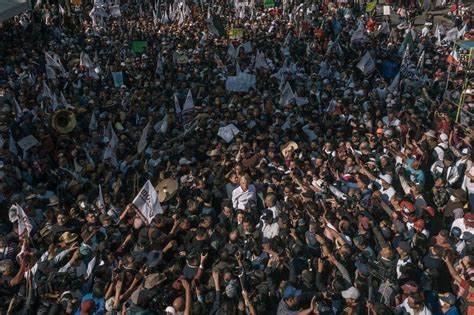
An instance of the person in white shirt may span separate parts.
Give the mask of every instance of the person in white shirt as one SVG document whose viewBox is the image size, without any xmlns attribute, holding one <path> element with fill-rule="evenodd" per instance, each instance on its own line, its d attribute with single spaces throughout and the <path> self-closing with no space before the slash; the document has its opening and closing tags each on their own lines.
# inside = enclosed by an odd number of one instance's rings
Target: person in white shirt
<svg viewBox="0 0 474 315">
<path fill-rule="evenodd" d="M 268 194 L 265 198 L 265 207 L 272 211 L 274 220 L 275 219 L 278 218 L 279 214 L 279 205 L 276 196 L 273 194 Z"/>
<path fill-rule="evenodd" d="M 474 166 L 469 167 L 471 168 L 467 168 L 467 170 L 465 173 L 460 175 L 464 175 L 464 179 L 462 185 L 462 189 L 467 192 L 468 196 L 469 204 L 472 212 L 473 210 L 474 212 Z"/>
<path fill-rule="evenodd" d="M 457 227 L 461 232 L 460 238 L 464 240 L 465 239 L 469 239 L 473 234 L 474 236 L 474 213 L 470 212 L 467 213 L 463 215 L 465 216 L 454 220 L 451 226 L 451 234 L 453 230 L 453 229 Z"/>
<path fill-rule="evenodd" d="M 279 234 L 279 227 L 278 223 L 274 221 L 273 214 L 274 213 L 270 210 L 266 209 L 261 217 L 261 221 L 258 226 L 258 228 L 262 231 L 263 239 L 265 240 L 269 240 L 273 238 Z"/>
<path fill-rule="evenodd" d="M 248 203 L 252 201 L 256 202 L 257 200 L 255 187 L 251 183 L 250 177 L 247 175 L 245 175 L 240 178 L 240 186 L 233 190 L 232 195 L 232 201 L 234 209 L 244 209 Z"/>
<path fill-rule="evenodd" d="M 429 308 L 425 305 L 423 295 L 420 293 L 413 293 L 405 299 L 401 304 L 396 307 L 395 314 L 400 315 L 398 314 L 421 315 L 433 315 Z"/>
</svg>

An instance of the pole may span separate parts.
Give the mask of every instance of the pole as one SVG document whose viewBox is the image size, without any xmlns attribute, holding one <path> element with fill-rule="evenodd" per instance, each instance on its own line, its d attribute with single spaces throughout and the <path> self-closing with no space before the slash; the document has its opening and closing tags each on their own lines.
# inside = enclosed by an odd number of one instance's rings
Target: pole
<svg viewBox="0 0 474 315">
<path fill-rule="evenodd" d="M 460 115 L 461 107 L 463 104 L 465 93 L 467 87 L 468 81 L 468 75 L 470 71 L 471 67 L 472 50 L 474 49 L 470 48 L 469 57 L 469 59 L 467 69 L 465 69 L 465 74 L 462 92 L 460 98 L 458 105 L 457 113 L 456 116 L 455 123 L 458 123 Z"/>
<path fill-rule="evenodd" d="M 446 82 L 445 89 L 443 95 L 443 100 L 445 97 L 445 95 L 448 88 L 450 76 L 450 74 L 452 66 L 452 61 L 449 65 L 448 70 L 447 80 Z M 453 51 L 454 51 L 456 43 L 455 41 L 453 44 Z"/>
</svg>

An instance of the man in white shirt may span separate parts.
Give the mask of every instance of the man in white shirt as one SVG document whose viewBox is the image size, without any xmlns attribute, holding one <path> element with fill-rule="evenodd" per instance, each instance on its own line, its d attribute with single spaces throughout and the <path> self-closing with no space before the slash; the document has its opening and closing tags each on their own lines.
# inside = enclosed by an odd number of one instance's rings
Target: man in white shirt
<svg viewBox="0 0 474 315">
<path fill-rule="evenodd" d="M 270 210 L 266 209 L 261 217 L 261 221 L 258 226 L 258 227 L 262 232 L 264 241 L 265 240 L 269 240 L 273 238 L 278 235 L 279 231 L 279 227 L 278 223 L 274 221 L 273 214 L 274 213 Z"/>
<path fill-rule="evenodd" d="M 257 200 L 255 187 L 250 183 L 250 177 L 247 175 L 245 175 L 240 178 L 240 186 L 233 190 L 232 195 L 232 201 L 234 209 L 244 209 L 247 204 L 252 201 L 256 202 Z"/>
<path fill-rule="evenodd" d="M 418 315 L 433 315 L 429 308 L 425 305 L 423 297 L 421 293 L 413 293 L 407 297 L 401 304 L 396 307 L 395 314 L 402 314 L 407 315 L 405 314 L 413 315 L 417 314 Z"/>
<path fill-rule="evenodd" d="M 474 236 L 474 213 L 470 212 L 469 212 L 465 214 L 464 213 L 464 217 L 454 220 L 451 226 L 451 232 L 456 226 L 461 231 L 461 235 L 460 238 L 464 240 L 465 239 L 469 239 L 473 234 Z"/>
</svg>

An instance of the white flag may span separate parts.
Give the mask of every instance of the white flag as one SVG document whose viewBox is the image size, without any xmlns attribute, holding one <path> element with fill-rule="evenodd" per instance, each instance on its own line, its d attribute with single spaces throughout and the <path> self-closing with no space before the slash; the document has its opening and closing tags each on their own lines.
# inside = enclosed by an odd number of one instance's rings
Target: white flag
<svg viewBox="0 0 474 315">
<path fill-rule="evenodd" d="M 392 80 L 391 84 L 387 88 L 390 93 L 392 93 L 397 90 L 398 90 L 398 86 L 400 81 L 400 71 Z"/>
<path fill-rule="evenodd" d="M 14 112 L 16 117 L 21 118 L 21 117 L 23 114 L 23 112 L 20 106 L 15 97 L 13 97 Z"/>
<path fill-rule="evenodd" d="M 194 106 L 194 103 L 191 91 L 189 88 L 188 93 L 185 102 L 183 106 L 183 113 L 184 113 L 188 111 L 193 110 Z"/>
<path fill-rule="evenodd" d="M 18 155 L 18 151 L 16 146 L 16 142 L 13 137 L 11 132 L 10 131 L 9 140 L 9 151 L 16 156 Z"/>
<path fill-rule="evenodd" d="M 464 37 L 465 34 L 467 30 L 467 23 L 465 23 L 462 29 L 458 31 L 458 38 L 460 37 Z"/>
<path fill-rule="evenodd" d="M 17 204 L 15 204 L 9 209 L 12 210 L 16 210 L 17 217 L 18 223 L 18 234 L 20 239 L 22 239 L 26 236 L 29 236 L 33 228 L 33 227 L 28 217 L 21 206 Z"/>
<path fill-rule="evenodd" d="M 46 80 L 43 81 L 43 85 L 42 96 L 44 97 L 48 97 L 46 98 L 52 99 L 52 95 L 51 91 L 48 86 L 46 82 Z"/>
<path fill-rule="evenodd" d="M 241 71 L 242 72 L 238 63 L 237 61 L 236 66 L 236 76 L 240 75 Z"/>
<path fill-rule="evenodd" d="M 154 217 L 158 214 L 162 214 L 163 210 L 161 206 L 155 189 L 149 179 L 145 184 L 132 202 L 136 210 L 145 221 L 150 224 Z"/>
<path fill-rule="evenodd" d="M 89 279 L 89 278 L 92 274 L 92 272 L 95 266 L 96 261 L 96 257 L 94 256 L 90 261 L 87 266 L 86 276 L 85 279 Z"/>
<path fill-rule="evenodd" d="M 65 9 L 60 5 L 62 4 L 59 4 L 59 11 L 61 15 L 64 15 L 66 13 Z"/>
<path fill-rule="evenodd" d="M 233 139 L 240 131 L 234 124 L 230 124 L 224 127 L 220 127 L 218 131 L 218 136 L 220 137 L 228 143 L 232 141 Z"/>
<path fill-rule="evenodd" d="M 437 39 L 436 43 L 435 44 L 439 46 L 440 44 L 441 46 L 441 36 L 440 31 L 439 24 L 437 24 L 436 27 L 434 34 L 434 35 Z"/>
<path fill-rule="evenodd" d="M 142 132 L 142 134 L 138 143 L 137 150 L 137 151 L 140 155 L 146 147 L 147 145 L 147 138 L 151 123 L 149 121 L 146 126 L 144 128 Z"/>
<path fill-rule="evenodd" d="M 105 213 L 105 204 L 102 192 L 101 186 L 99 183 L 99 194 L 96 203 L 97 208 L 103 213 L 104 211 Z"/>
<path fill-rule="evenodd" d="M 174 97 L 175 111 L 178 116 L 182 111 L 179 103 L 179 102 L 178 98 L 176 93 L 175 92 Z"/>
<path fill-rule="evenodd" d="M 352 33 L 350 41 L 353 42 L 358 41 L 364 38 L 365 29 L 363 24 L 361 23 L 359 23 L 358 28 Z"/>
<path fill-rule="evenodd" d="M 81 52 L 80 57 L 80 66 L 87 67 L 85 68 L 89 68 L 93 67 L 93 63 L 90 58 L 88 54 L 83 52 Z"/>
<path fill-rule="evenodd" d="M 257 51 L 257 53 L 255 59 L 255 68 L 258 69 L 262 68 L 265 69 L 270 69 L 270 68 L 267 62 L 264 54 Z"/>
<path fill-rule="evenodd" d="M 53 81 L 57 79 L 56 74 L 52 67 L 48 65 L 45 65 L 46 74 L 48 79 Z"/>
<path fill-rule="evenodd" d="M 450 42 L 456 40 L 458 37 L 459 32 L 458 31 L 457 27 L 454 27 L 452 28 L 446 32 L 446 35 L 443 41 Z"/>
<path fill-rule="evenodd" d="M 63 68 L 58 61 L 58 59 L 55 54 L 54 59 L 53 56 L 52 56 L 46 52 L 45 51 L 45 55 L 46 63 L 47 65 L 53 68 L 58 68 L 56 69 L 60 70 Z"/>
<path fill-rule="evenodd" d="M 367 53 L 365 54 L 357 65 L 357 68 L 361 70 L 365 75 L 370 73 L 375 70 L 375 63 L 371 56 L 369 52 L 365 52 Z"/>
<path fill-rule="evenodd" d="M 293 91 L 288 81 L 287 81 L 284 87 L 282 93 L 281 91 L 280 105 L 285 106 L 295 98 Z"/>
<path fill-rule="evenodd" d="M 417 66 L 418 68 L 422 68 L 424 64 L 425 51 L 423 49 L 423 51 L 420 56 L 418 62 Z"/>
<path fill-rule="evenodd" d="M 98 126 L 98 124 L 96 116 L 94 112 L 95 111 L 92 111 L 91 120 L 90 118 L 89 126 L 89 130 L 97 130 Z"/>
<path fill-rule="evenodd" d="M 153 127 L 156 133 L 166 133 L 168 126 L 168 115 L 166 114 L 162 120 L 157 122 Z"/>
</svg>

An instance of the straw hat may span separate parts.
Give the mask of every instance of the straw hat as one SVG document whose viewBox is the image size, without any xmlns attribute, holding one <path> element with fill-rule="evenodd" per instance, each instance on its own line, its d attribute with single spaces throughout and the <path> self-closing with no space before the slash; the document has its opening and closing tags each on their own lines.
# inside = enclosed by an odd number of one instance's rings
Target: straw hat
<svg viewBox="0 0 474 315">
<path fill-rule="evenodd" d="M 284 157 L 286 157 L 290 151 L 294 151 L 299 148 L 298 147 L 297 143 L 293 141 L 290 141 L 280 147 L 281 152 Z"/>
<path fill-rule="evenodd" d="M 77 234 L 66 231 L 60 236 L 59 241 L 68 244 L 72 243 L 77 240 Z"/>
<path fill-rule="evenodd" d="M 167 178 L 160 182 L 155 188 L 157 192 L 159 201 L 160 203 L 165 202 L 172 198 L 176 193 L 178 189 L 178 183 L 175 179 L 171 178 Z"/>
</svg>

